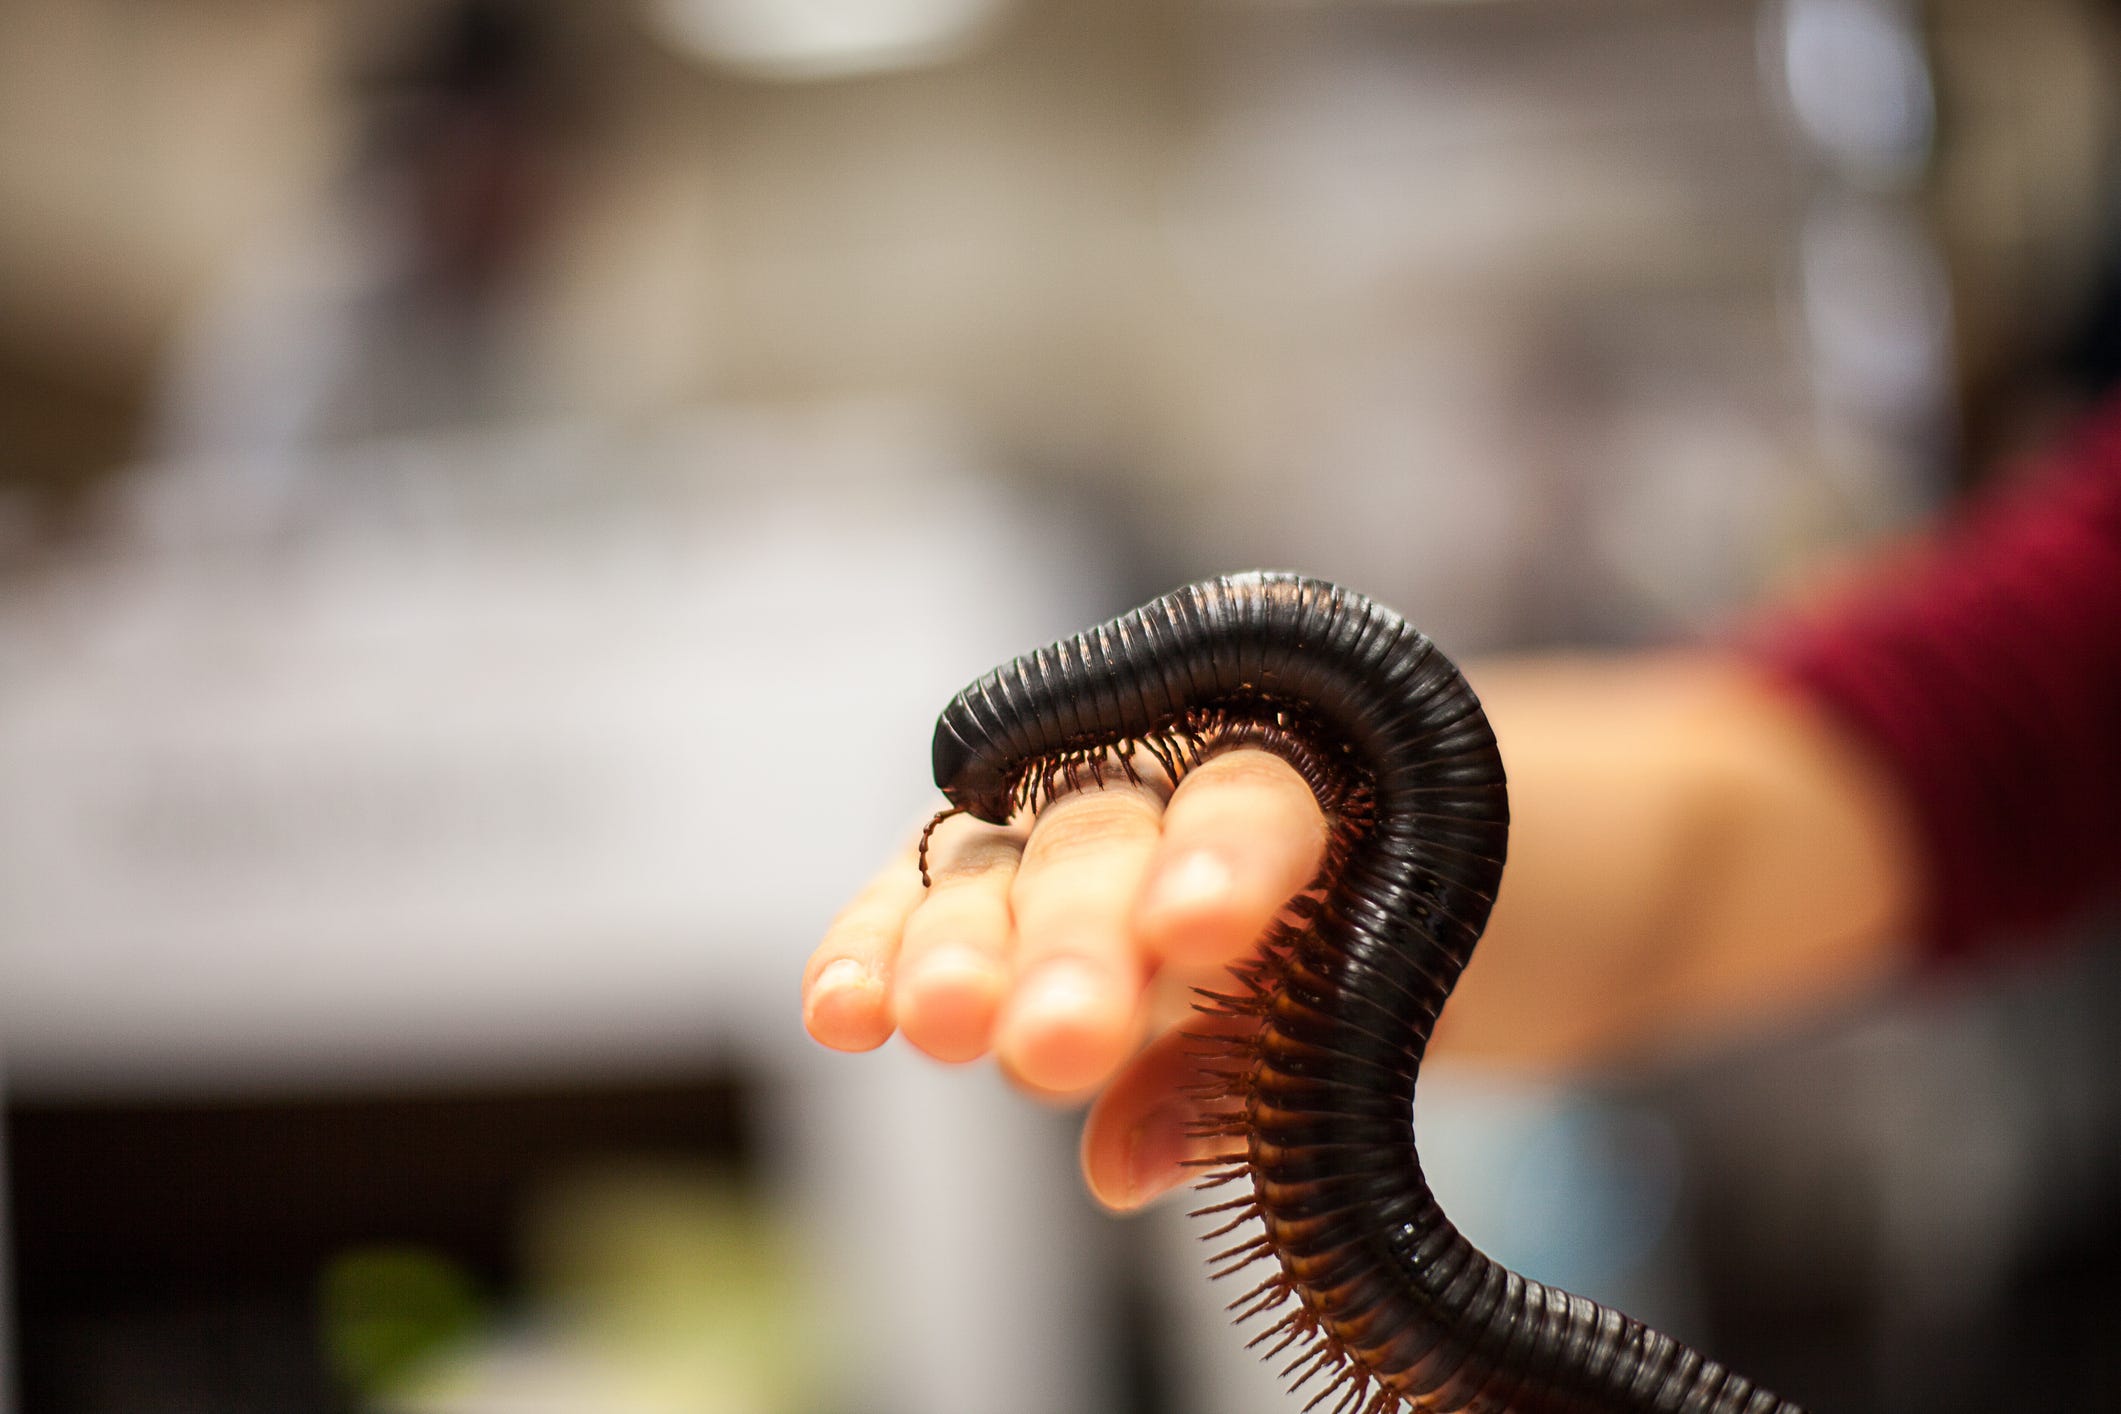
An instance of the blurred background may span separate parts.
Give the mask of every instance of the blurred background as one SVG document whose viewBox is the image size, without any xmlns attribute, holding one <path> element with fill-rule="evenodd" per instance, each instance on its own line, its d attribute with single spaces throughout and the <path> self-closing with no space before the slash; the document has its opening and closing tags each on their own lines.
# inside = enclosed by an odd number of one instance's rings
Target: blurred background
<svg viewBox="0 0 2121 1414">
<path fill-rule="evenodd" d="M 923 811 L 928 723 L 951 689 L 998 659 L 1200 573 L 1264 563 L 1343 579 L 1405 609 L 1454 652 L 1660 642 L 1709 632 L 1978 486 L 2107 384 L 2121 349 L 2120 15 L 2089 0 L 804 0 L 389 0 L 0 0 L 0 960 L 11 1392 L 26 1411 L 612 1411 L 616 1414 L 1257 1414 L 1293 1407 L 1222 1325 L 1183 1222 L 1097 1216 L 1073 1176 L 1073 1120 L 1019 1102 L 987 1073 L 816 1051 L 795 1014 L 799 965 L 838 902 Z M 1497 1255 L 1648 1316 L 1826 1411 L 2121 1410 L 2121 1066 L 2121 955 L 2097 938 L 1974 988 L 1940 988 L 1761 1048 L 1565 1092 L 1469 1073 L 1424 1080 L 1424 1141 L 1444 1203 Z"/>
</svg>

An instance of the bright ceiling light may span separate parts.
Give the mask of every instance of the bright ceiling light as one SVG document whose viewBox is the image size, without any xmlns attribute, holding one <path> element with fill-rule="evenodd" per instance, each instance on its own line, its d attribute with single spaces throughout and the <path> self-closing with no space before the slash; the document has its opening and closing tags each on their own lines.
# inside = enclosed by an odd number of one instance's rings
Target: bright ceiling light
<svg viewBox="0 0 2121 1414">
<path fill-rule="evenodd" d="M 647 0 L 646 15 L 658 36 L 689 57 L 758 76 L 792 79 L 826 79 L 915 68 L 945 61 L 967 50 L 1001 11 L 1006 0 Z"/>
</svg>

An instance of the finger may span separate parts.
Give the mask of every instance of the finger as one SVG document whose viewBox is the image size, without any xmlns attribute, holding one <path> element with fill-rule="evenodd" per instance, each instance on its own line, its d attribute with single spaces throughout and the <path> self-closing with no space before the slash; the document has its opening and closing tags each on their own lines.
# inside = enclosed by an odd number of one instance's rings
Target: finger
<svg viewBox="0 0 2121 1414">
<path fill-rule="evenodd" d="M 1196 1138 L 1190 1133 L 1201 1104 L 1185 1092 L 1201 1076 L 1196 1037 L 1203 1034 L 1241 1035 L 1248 1024 L 1224 1018 L 1198 1017 L 1183 1030 L 1168 1031 L 1126 1065 L 1100 1095 L 1086 1119 L 1080 1153 L 1083 1176 L 1097 1201 L 1116 1212 L 1135 1209 L 1198 1176 L 1186 1161 L 1213 1156 L 1229 1147 L 1232 1141 Z"/>
<path fill-rule="evenodd" d="M 989 1049 L 996 1017 L 1010 983 L 1009 948 L 1012 932 L 1009 892 L 1025 848 L 1025 830 L 990 826 L 958 817 L 937 830 L 931 854 L 933 886 L 906 921 L 892 993 L 893 1015 L 908 1041 L 936 1059 L 952 1063 L 973 1060 Z"/>
<path fill-rule="evenodd" d="M 1010 896 L 1017 937 L 1015 984 L 996 1028 L 996 1051 L 1005 1068 L 1035 1088 L 1071 1092 L 1098 1082 L 1118 1065 L 1133 1043 L 1145 971 L 1126 924 L 1157 838 L 1163 795 L 1151 786 L 1115 783 L 1101 789 L 1065 796 L 1049 805 L 1037 818 Z"/>
<path fill-rule="evenodd" d="M 894 1030 L 888 1003 L 890 981 L 905 922 L 920 901 L 923 892 L 913 851 L 907 850 L 878 874 L 836 918 L 806 964 L 802 988 L 804 1023 L 811 1035 L 823 1045 L 846 1051 L 866 1051 L 881 1045 Z"/>
<path fill-rule="evenodd" d="M 1251 947 L 1284 904 L 1315 877 L 1323 861 L 1329 827 L 1311 789 L 1285 760 L 1263 750 L 1239 749 L 1212 757 L 1188 773 L 1178 786 L 1164 817 L 1162 837 L 1133 923 L 1150 955 L 1185 962 L 1220 962 L 1240 956 Z"/>
</svg>

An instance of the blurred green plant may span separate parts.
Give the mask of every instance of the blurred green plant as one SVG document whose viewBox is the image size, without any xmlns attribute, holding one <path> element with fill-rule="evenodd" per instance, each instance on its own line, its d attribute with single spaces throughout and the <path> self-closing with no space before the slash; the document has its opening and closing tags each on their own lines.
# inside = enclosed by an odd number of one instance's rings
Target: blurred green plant
<svg viewBox="0 0 2121 1414">
<path fill-rule="evenodd" d="M 611 1161 L 552 1184 L 530 1217 L 528 1244 L 541 1307 L 562 1321 L 578 1353 L 623 1376 L 631 1408 L 699 1414 L 815 1409 L 832 1372 L 818 1351 L 835 1349 L 811 1307 L 816 1284 L 800 1259 L 800 1246 L 771 1205 L 724 1174 L 693 1164 Z"/>
<path fill-rule="evenodd" d="M 462 1266 L 442 1254 L 416 1247 L 389 1246 L 352 1249 L 328 1262 L 320 1279 L 320 1325 L 325 1357 L 334 1375 L 358 1397 L 373 1398 L 403 1388 L 420 1368 L 468 1341 L 486 1322 L 486 1308 L 474 1282 Z"/>
</svg>

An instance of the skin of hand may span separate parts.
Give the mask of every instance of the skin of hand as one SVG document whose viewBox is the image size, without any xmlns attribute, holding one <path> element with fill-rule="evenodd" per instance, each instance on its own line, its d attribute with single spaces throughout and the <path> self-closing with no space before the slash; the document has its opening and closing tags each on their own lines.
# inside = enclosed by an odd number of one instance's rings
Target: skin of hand
<svg viewBox="0 0 2121 1414">
<path fill-rule="evenodd" d="M 1560 1071 L 1733 1036 L 1866 992 L 1903 967 L 1917 879 L 1907 829 L 1891 787 L 1835 725 L 1734 660 L 1707 655 L 1492 663 L 1471 674 L 1501 741 L 1512 797 L 1511 854 L 1492 924 L 1440 1020 L 1434 1051 L 1523 1068 Z M 818 1042 L 850 1052 L 876 1048 L 896 1031 L 936 1060 L 964 1064 L 990 1055 L 1024 1089 L 1061 1099 L 1096 1092 L 1082 1142 L 1084 1177 L 1102 1203 L 1129 1210 L 1184 1182 L 1191 1065 L 1176 1028 L 1203 1022 L 1187 1005 L 1191 985 L 1212 984 L 1318 870 L 1329 828 L 1308 788 L 1285 762 L 1255 750 L 1214 756 L 1177 783 L 1112 781 L 1055 799 L 1031 822 L 996 828 L 958 817 L 938 828 L 930 849 L 934 888 L 923 890 L 910 851 L 881 872 L 837 917 L 803 973 L 803 1020 Z"/>
</svg>

